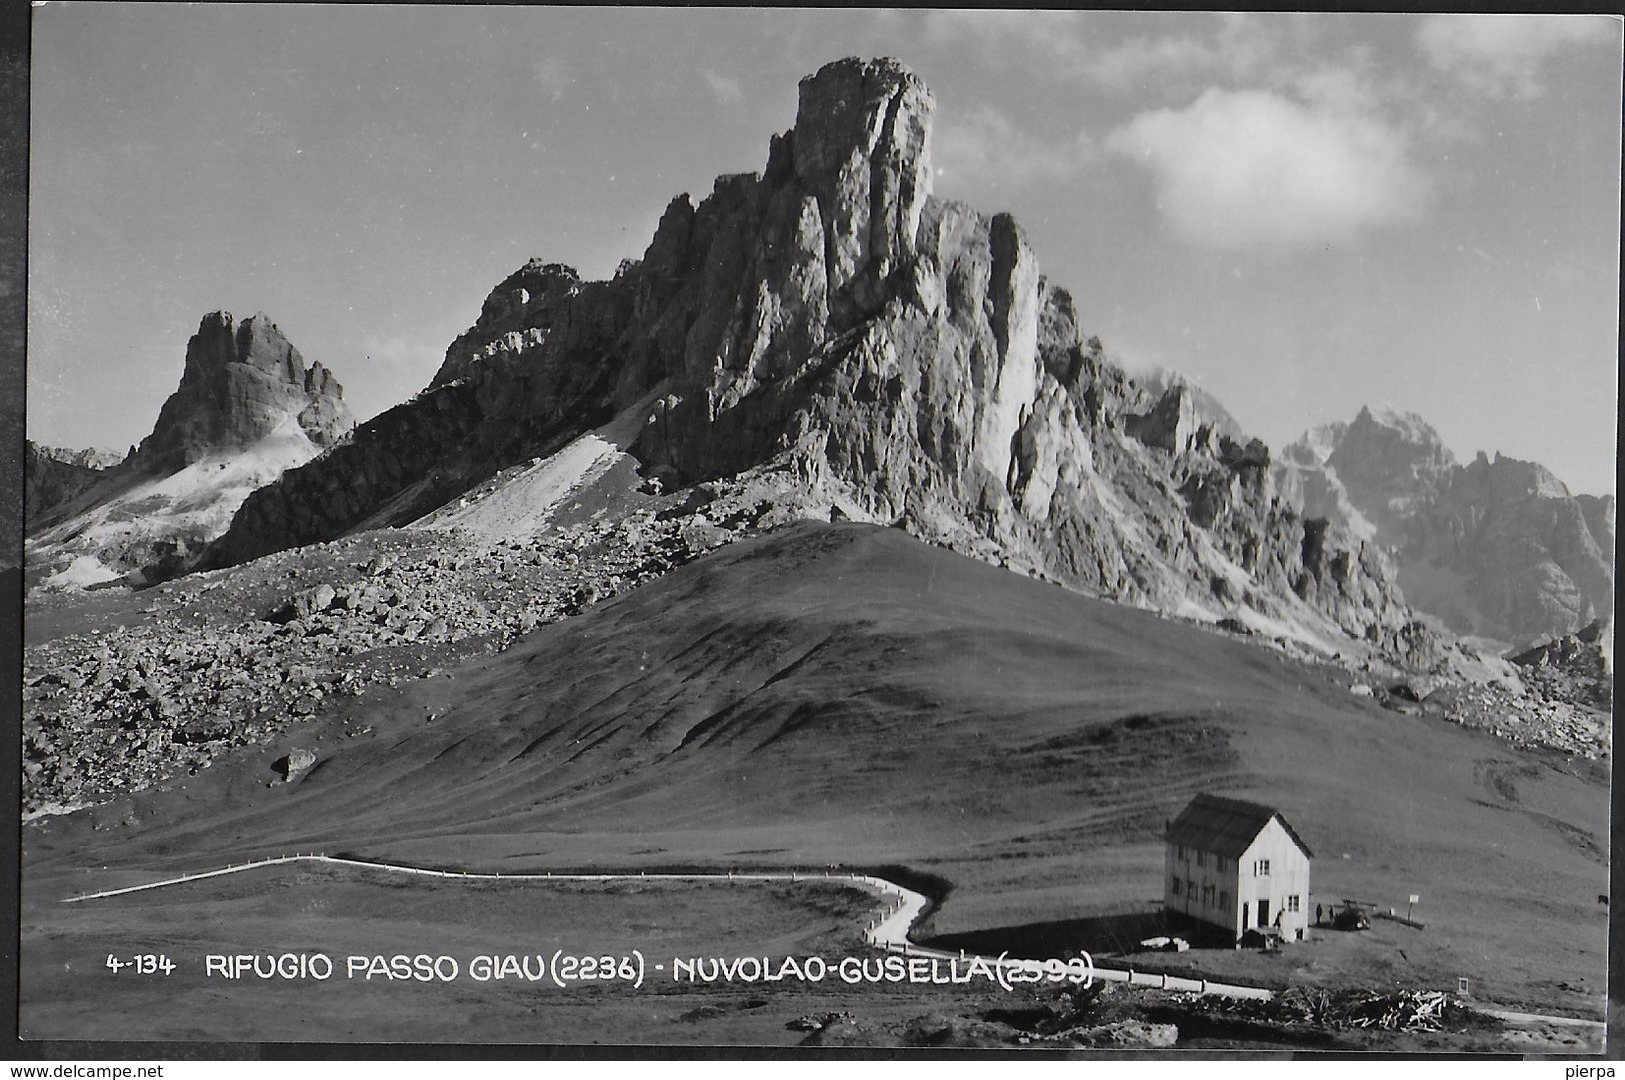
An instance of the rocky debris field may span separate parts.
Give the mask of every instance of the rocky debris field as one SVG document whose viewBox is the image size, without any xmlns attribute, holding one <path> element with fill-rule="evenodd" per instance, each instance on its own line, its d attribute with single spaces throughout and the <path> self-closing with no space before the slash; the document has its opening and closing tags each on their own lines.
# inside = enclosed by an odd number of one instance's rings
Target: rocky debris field
<svg viewBox="0 0 1625 1080">
<path fill-rule="evenodd" d="M 591 521 L 558 528 L 539 537 L 492 542 L 461 531 L 387 530 L 276 554 L 242 567 L 184 578 L 143 592 L 140 617 L 104 628 L 70 609 L 96 605 L 96 594 L 30 596 L 29 624 L 71 630 L 30 643 L 24 659 L 23 767 L 25 816 L 73 809 L 196 771 L 234 747 L 265 742 L 293 725 L 337 713 L 372 685 L 396 686 L 476 655 L 505 649 L 520 636 L 636 586 L 775 520 L 773 506 L 703 488 L 668 497 L 617 521 Z"/>
<path fill-rule="evenodd" d="M 386 529 L 279 553 L 241 566 L 178 579 L 108 604 L 105 594 L 30 594 L 24 678 L 23 758 L 25 816 L 71 810 L 204 768 L 232 748 L 263 744 L 313 717 L 344 717 L 345 704 L 378 684 L 394 688 L 480 654 L 504 650 L 519 637 L 662 575 L 717 547 L 802 517 L 831 515 L 828 492 L 803 490 L 766 467 L 732 479 L 665 494 L 651 482 L 622 506 L 520 538 L 495 539 L 462 529 Z M 1519 668 L 1525 679 L 1477 684 L 1435 678 L 1351 687 L 1400 712 L 1433 715 L 1489 731 L 1515 745 L 1596 760 L 1610 753 L 1608 714 L 1591 706 L 1601 693 L 1611 702 L 1611 677 L 1560 660 Z M 345 724 L 345 735 L 357 737 L 367 729 Z M 494 493 L 477 488 L 471 501 Z"/>
<path fill-rule="evenodd" d="M 1425 712 L 1434 711 L 1451 721 L 1489 732 L 1521 748 L 1552 750 L 1568 756 L 1600 761 L 1611 755 L 1611 715 L 1570 699 L 1561 687 L 1554 688 L 1532 680 L 1520 687 L 1500 682 L 1483 685 L 1448 686 L 1433 692 L 1420 702 Z"/>
<path fill-rule="evenodd" d="M 1601 624 L 1593 624 L 1576 635 L 1567 635 L 1512 657 L 1510 677 L 1478 682 L 1450 682 L 1441 684 L 1415 680 L 1396 682 L 1381 690 L 1356 683 L 1353 692 L 1369 694 L 1385 706 L 1404 713 L 1435 715 L 1492 734 L 1522 748 L 1552 751 L 1589 760 L 1603 760 L 1611 756 L 1612 678 L 1601 643 L 1605 632 Z"/>
<path fill-rule="evenodd" d="M 1606 760 L 1611 754 L 1611 717 L 1565 695 L 1565 688 L 1546 686 L 1538 682 L 1447 683 L 1429 691 L 1412 681 L 1401 681 L 1384 688 L 1374 688 L 1368 683 L 1352 683 L 1351 694 L 1371 698 L 1387 709 L 1409 715 L 1430 715 L 1489 733 L 1523 749 L 1546 750 L 1589 760 Z"/>
<path fill-rule="evenodd" d="M 1610 667 L 1612 640 L 1611 626 L 1599 619 L 1574 634 L 1563 635 L 1510 658 L 1520 669 L 1520 676 L 1525 684 L 1537 687 L 1547 696 L 1584 704 L 1603 711 L 1611 711 L 1613 706 L 1613 682 Z"/>
</svg>

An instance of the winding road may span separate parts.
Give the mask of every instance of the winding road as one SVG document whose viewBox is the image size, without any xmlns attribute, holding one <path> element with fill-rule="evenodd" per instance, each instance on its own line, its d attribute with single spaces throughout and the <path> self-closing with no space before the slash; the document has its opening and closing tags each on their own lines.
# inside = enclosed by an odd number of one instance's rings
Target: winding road
<svg viewBox="0 0 1625 1080">
<path fill-rule="evenodd" d="M 377 870 L 445 879 L 558 882 L 603 882 L 628 880 L 705 882 L 787 882 L 819 880 L 850 883 L 878 895 L 885 906 L 863 931 L 863 941 L 877 948 L 907 956 L 963 963 L 977 959 L 992 969 L 1028 966 L 1027 958 L 973 956 L 920 946 L 909 939 L 909 933 L 931 904 L 927 896 L 875 875 L 826 871 L 822 873 L 787 872 L 667 873 L 484 873 L 441 870 L 300 852 L 121 888 L 100 891 L 67 898 L 62 903 L 77 903 L 145 891 L 272 866 L 300 863 Z M 1268 1001 L 1275 994 L 1267 989 L 1173 976 L 1099 967 L 1083 954 L 1092 977 L 1134 985 L 1202 994 Z"/>
<path fill-rule="evenodd" d="M 990 968 L 1027 964 L 1023 958 L 972 956 L 921 946 L 911 941 L 908 934 L 930 906 L 929 897 L 877 875 L 828 871 L 820 873 L 789 872 L 663 873 L 484 873 L 441 870 L 301 852 L 135 885 L 64 898 L 63 903 L 76 903 L 145 891 L 272 866 L 300 863 L 385 871 L 445 879 L 559 882 L 600 882 L 642 880 L 713 883 L 736 882 L 787 882 L 819 880 L 850 883 L 877 895 L 884 906 L 861 933 L 865 943 L 888 952 L 914 957 L 964 963 L 977 958 Z M 1093 978 L 1144 987 L 1253 1000 L 1270 1000 L 1275 993 L 1263 988 L 1098 966 L 1087 960 Z M 1513 1024 L 1547 1023 L 1584 1028 L 1595 1037 L 1602 1038 L 1606 1025 L 1601 1021 L 1537 1013 L 1518 1012 L 1474 1006 L 1480 1011 Z"/>
</svg>

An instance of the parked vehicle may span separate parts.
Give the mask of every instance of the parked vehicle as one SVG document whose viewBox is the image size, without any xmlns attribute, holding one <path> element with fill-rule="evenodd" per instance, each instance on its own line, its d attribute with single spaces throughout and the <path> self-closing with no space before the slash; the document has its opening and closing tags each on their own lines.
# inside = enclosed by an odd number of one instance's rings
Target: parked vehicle
<svg viewBox="0 0 1625 1080">
<path fill-rule="evenodd" d="M 1343 907 L 1333 910 L 1331 924 L 1334 929 L 1348 931 L 1355 931 L 1369 929 L 1371 925 L 1370 916 L 1361 905 L 1352 901 L 1344 901 Z"/>
</svg>

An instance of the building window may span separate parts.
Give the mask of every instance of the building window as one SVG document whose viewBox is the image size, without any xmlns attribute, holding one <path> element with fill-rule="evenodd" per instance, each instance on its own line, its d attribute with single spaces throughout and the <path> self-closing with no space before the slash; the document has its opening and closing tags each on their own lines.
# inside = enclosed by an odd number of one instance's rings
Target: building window
<svg viewBox="0 0 1625 1080">
<path fill-rule="evenodd" d="M 1300 909 L 1300 897 L 1296 894 L 1287 896 L 1287 910 L 1290 912 L 1298 912 Z"/>
<path fill-rule="evenodd" d="M 1228 909 L 1230 905 L 1230 896 L 1228 891 L 1221 890 L 1219 893 L 1219 906 L 1224 909 Z"/>
<path fill-rule="evenodd" d="M 1172 878 L 1171 889 L 1171 895 L 1175 897 L 1180 896 L 1180 889 L 1181 883 L 1179 878 L 1176 876 Z"/>
<path fill-rule="evenodd" d="M 1202 894 L 1202 903 L 1206 906 L 1212 906 L 1215 888 L 1213 885 L 1209 884 L 1203 887 Z"/>
<path fill-rule="evenodd" d="M 1186 849 L 1184 845 L 1178 845 L 1177 850 L 1177 858 L 1181 861 L 1186 861 L 1188 857 Z"/>
<path fill-rule="evenodd" d="M 1270 876 L 1270 860 L 1267 859 L 1255 860 L 1254 869 L 1254 877 Z"/>
<path fill-rule="evenodd" d="M 1197 868 L 1201 868 L 1205 865 L 1204 858 L 1204 852 L 1197 850 L 1195 859 Z"/>
<path fill-rule="evenodd" d="M 1216 870 L 1221 873 L 1225 871 L 1226 867 L 1226 859 L 1222 856 L 1216 856 L 1215 861 Z"/>
</svg>

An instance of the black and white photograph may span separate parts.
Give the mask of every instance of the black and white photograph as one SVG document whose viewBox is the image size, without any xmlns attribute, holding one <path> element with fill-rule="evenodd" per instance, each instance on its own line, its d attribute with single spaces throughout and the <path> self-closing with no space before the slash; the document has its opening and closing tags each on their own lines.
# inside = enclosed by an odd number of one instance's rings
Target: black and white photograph
<svg viewBox="0 0 1625 1080">
<path fill-rule="evenodd" d="M 1169 1058 L 1184 1054 L 1593 1055 L 1607 1046 L 1619 318 L 1622 22 L 1617 15 L 49 3 L 31 11 L 22 543 L 19 1045 L 176 1047 L 578 1048 L 730 1056 L 906 1053 Z"/>
</svg>

